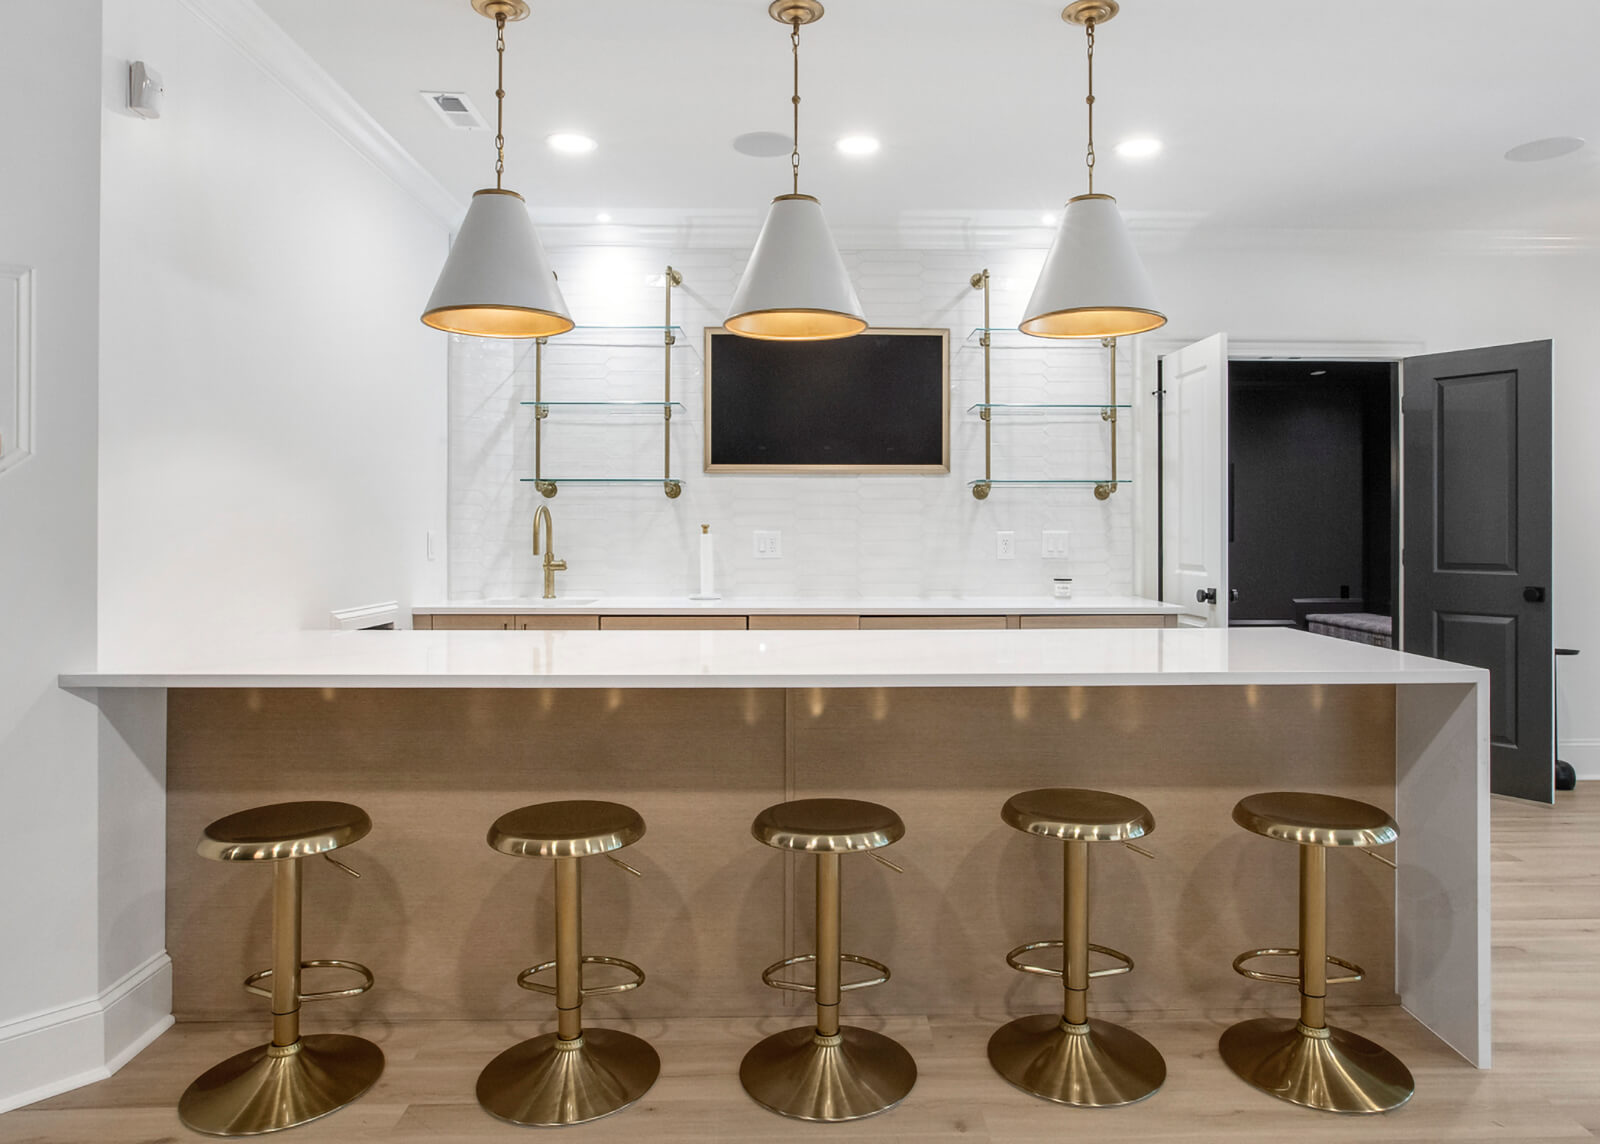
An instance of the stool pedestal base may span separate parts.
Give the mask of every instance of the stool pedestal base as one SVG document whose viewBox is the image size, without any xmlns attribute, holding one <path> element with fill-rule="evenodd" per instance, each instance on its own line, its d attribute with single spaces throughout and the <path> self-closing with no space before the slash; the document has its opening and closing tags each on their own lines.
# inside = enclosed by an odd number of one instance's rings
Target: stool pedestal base
<svg viewBox="0 0 1600 1144">
<path fill-rule="evenodd" d="M 893 1039 L 872 1031 L 845 1025 L 836 1036 L 823 1037 L 811 1026 L 787 1030 L 765 1038 L 748 1051 L 740 1066 L 740 1082 L 753 1099 L 770 1110 L 797 1119 L 832 1122 L 854 1120 L 888 1110 L 903 1100 L 915 1084 L 918 1069 L 909 1052 Z"/>
<path fill-rule="evenodd" d="M 1344 1113 L 1372 1113 L 1388 1111 L 1405 1103 L 1414 1093 L 1414 1079 L 1405 1065 L 1389 1051 L 1360 1035 L 1335 1027 L 1313 1030 L 1291 1019 L 1260 1018 L 1233 1025 L 1223 1034 L 1218 1045 L 1222 1057 L 1235 1074 L 1255 1088 L 1286 1101 L 1311 1108 Z"/>
<path fill-rule="evenodd" d="M 1161 1087 L 1167 1074 L 1164 1059 L 1149 1041 L 1121 1026 L 1091 1017 L 1085 1025 L 1070 1025 L 1058 1015 L 1037 1015 L 1017 1019 L 997 1029 L 988 1042 L 988 1057 L 995 1070 L 1013 1086 L 1046 1100 L 1083 1107 L 1110 1107 L 1134 1103 L 1150 1096 Z"/>
<path fill-rule="evenodd" d="M 484 1068 L 477 1082 L 477 1100 L 486 1111 L 498 1118 L 519 1125 L 549 1127 L 577 1124 L 598 1119 L 631 1105 L 649 1090 L 660 1073 L 660 1057 L 648 1042 L 622 1031 L 599 1028 L 585 1030 L 577 1040 L 562 1041 L 552 1032 L 522 1042 L 502 1052 Z"/>
<path fill-rule="evenodd" d="M 306 1035 L 289 1047 L 261 1045 L 237 1054 L 213 1067 L 193 1082 L 180 1099 L 178 1110 L 181 1121 L 196 1132 L 219 1136 L 257 1135 L 297 1126 L 330 1114 L 364 1094 L 382 1074 L 385 1060 L 378 1046 L 360 1037 L 338 1034 Z"/>
</svg>

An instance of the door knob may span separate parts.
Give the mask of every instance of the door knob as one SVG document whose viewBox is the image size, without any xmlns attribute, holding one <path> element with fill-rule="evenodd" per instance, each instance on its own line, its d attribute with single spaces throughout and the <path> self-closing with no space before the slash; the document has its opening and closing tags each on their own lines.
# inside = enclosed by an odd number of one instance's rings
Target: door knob
<svg viewBox="0 0 1600 1144">
<path fill-rule="evenodd" d="M 1198 603 L 1215 605 L 1217 601 L 1217 591 L 1215 587 L 1210 587 L 1196 591 L 1196 599 Z"/>
<path fill-rule="evenodd" d="M 1546 589 L 1540 586 L 1530 586 L 1524 588 L 1522 594 L 1525 601 L 1531 603 L 1544 603 L 1546 595 Z"/>
</svg>

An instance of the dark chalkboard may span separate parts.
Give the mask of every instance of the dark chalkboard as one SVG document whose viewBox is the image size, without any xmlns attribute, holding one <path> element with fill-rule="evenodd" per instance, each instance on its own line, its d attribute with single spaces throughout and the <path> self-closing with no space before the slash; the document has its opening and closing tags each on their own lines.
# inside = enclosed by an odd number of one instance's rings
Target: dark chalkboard
<svg viewBox="0 0 1600 1144">
<path fill-rule="evenodd" d="M 781 342 L 740 337 L 719 329 L 707 329 L 705 365 L 706 471 L 949 472 L 949 407 L 948 330 L 871 329 L 853 337 L 817 342 Z"/>
</svg>

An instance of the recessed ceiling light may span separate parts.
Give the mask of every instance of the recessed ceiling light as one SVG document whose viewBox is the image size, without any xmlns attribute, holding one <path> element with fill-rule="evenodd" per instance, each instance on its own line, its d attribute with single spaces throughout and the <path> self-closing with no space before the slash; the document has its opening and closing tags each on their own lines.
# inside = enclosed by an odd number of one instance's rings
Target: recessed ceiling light
<svg viewBox="0 0 1600 1144">
<path fill-rule="evenodd" d="M 580 154 L 594 151 L 599 144 L 592 138 L 578 133 L 555 133 L 547 136 L 547 143 L 554 151 L 571 154 Z"/>
<path fill-rule="evenodd" d="M 596 215 L 595 222 L 603 224 L 612 222 L 612 215 L 605 212 L 601 212 Z"/>
<path fill-rule="evenodd" d="M 1325 369 L 1310 370 L 1309 375 L 1313 377 L 1318 377 L 1326 375 L 1328 371 Z"/>
<path fill-rule="evenodd" d="M 1121 157 L 1131 159 L 1139 159 L 1152 157 L 1162 151 L 1162 144 L 1159 139 L 1144 137 L 1125 140 L 1115 145 L 1115 151 Z"/>
<path fill-rule="evenodd" d="M 873 154 L 880 150 L 880 143 L 877 138 L 865 135 L 851 135 L 840 138 L 836 143 L 837 150 L 843 154 L 855 156 L 863 156 Z"/>
<path fill-rule="evenodd" d="M 1516 162 L 1535 162 L 1558 158 L 1572 153 L 1584 146 L 1585 140 L 1579 137 L 1559 136 L 1530 141 L 1512 148 L 1505 153 L 1504 157 L 1508 160 Z"/>
</svg>

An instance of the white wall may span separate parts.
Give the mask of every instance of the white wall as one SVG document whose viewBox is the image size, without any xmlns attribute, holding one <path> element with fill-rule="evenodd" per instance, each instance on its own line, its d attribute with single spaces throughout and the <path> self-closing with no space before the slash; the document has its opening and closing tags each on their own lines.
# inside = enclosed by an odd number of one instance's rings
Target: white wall
<svg viewBox="0 0 1600 1144">
<path fill-rule="evenodd" d="M 106 9 L 102 243 L 101 419 L 100 492 L 100 645 L 103 659 L 213 629 L 246 632 L 327 626 L 332 608 L 437 596 L 443 591 L 445 340 L 417 319 L 447 248 L 448 224 L 359 151 L 261 60 L 262 47 L 293 57 L 274 27 L 241 0 L 123 0 Z M 125 110 L 125 67 L 142 58 L 164 74 L 167 101 L 160 120 L 144 121 Z M 425 557 L 429 529 L 439 533 L 440 559 Z M 290 57 L 297 75 L 315 66 Z"/>
<path fill-rule="evenodd" d="M 1126 593 L 1131 589 L 1136 491 L 1131 483 L 1102 503 L 1089 487 L 996 489 L 984 503 L 971 497 L 967 483 L 983 475 L 983 424 L 967 407 L 983 400 L 981 349 L 967 337 L 982 321 L 982 295 L 967 284 L 972 273 L 989 265 L 996 313 L 1022 306 L 1044 252 L 995 252 L 991 259 L 959 251 L 862 249 L 844 254 L 873 325 L 951 329 L 952 472 L 939 476 L 757 476 L 703 473 L 703 327 L 719 325 L 748 251 L 716 248 L 671 253 L 685 285 L 674 293 L 674 320 L 687 334 L 674 356 L 673 397 L 686 407 L 672 422 L 673 474 L 684 480 L 682 497 L 668 501 L 659 485 L 563 486 L 551 501 L 558 553 L 570 567 L 558 580 L 563 595 L 684 595 L 698 587 L 698 526 L 708 523 L 717 539 L 718 588 L 723 595 L 846 596 L 1048 594 L 1050 577 L 1071 575 L 1080 594 Z M 541 562 L 530 554 L 529 522 L 542 497 L 519 478 L 533 475 L 533 421 L 534 361 L 531 344 L 456 338 L 451 353 L 451 595 L 463 599 L 539 595 Z M 644 245 L 553 248 L 569 307 L 580 325 L 661 322 L 664 252 Z M 556 407 L 544 424 L 543 473 L 566 476 L 662 474 L 660 412 L 572 411 Z M 1109 472 L 1109 429 L 1095 411 L 995 415 L 993 477 L 1104 478 Z M 575 343 L 592 336 L 581 330 L 546 347 L 544 399 L 661 399 L 663 350 L 655 331 L 633 336 L 637 349 L 601 349 Z M 1104 402 L 1108 353 L 1098 346 L 1049 346 L 999 336 L 993 353 L 994 401 Z M 1069 560 L 1041 559 L 1041 531 L 1069 530 Z M 780 530 L 782 559 L 755 559 L 752 531 Z M 1119 435 L 1124 475 L 1131 475 L 1133 424 L 1125 419 Z M 996 560 L 997 530 L 1015 532 L 1016 558 Z M 1131 391 L 1124 350 L 1122 402 Z"/>
<path fill-rule="evenodd" d="M 98 993 L 96 714 L 91 704 L 56 687 L 56 673 L 94 663 L 96 609 L 96 393 L 99 166 L 99 0 L 64 0 L 54 4 L 7 4 L 0 36 L 0 69 L 7 91 L 28 93 L 26 113 L 5 115 L 0 129 L 0 263 L 32 267 L 34 280 L 34 455 L 0 475 L 0 610 L 6 625 L 0 640 L 0 867 L 0 911 L 6 939 L 0 943 L 0 1108 L 103 1064 L 100 1047 L 58 1019 Z"/>
</svg>

